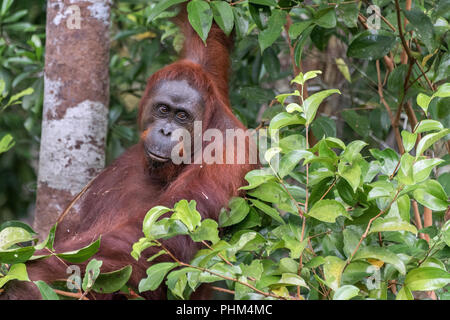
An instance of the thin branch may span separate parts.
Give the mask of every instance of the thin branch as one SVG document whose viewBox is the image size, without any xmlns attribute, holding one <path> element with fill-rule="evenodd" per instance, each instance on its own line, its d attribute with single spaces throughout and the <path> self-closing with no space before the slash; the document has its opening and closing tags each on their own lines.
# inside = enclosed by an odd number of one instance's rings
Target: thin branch
<svg viewBox="0 0 450 320">
<path fill-rule="evenodd" d="M 228 277 L 215 272 L 208 269 L 192 265 L 181 261 L 172 254 L 161 242 L 157 241 L 156 241 L 167 253 L 171 258 L 181 266 L 193 268 L 199 270 L 203 272 L 207 272 L 211 274 L 219 277 L 223 279 L 228 280 L 239 283 L 243 285 L 248 287 L 258 293 L 267 297 L 274 297 L 278 299 L 287 300 L 287 298 L 272 293 L 268 293 L 260 290 L 248 283 L 242 281 L 236 278 Z"/>
<path fill-rule="evenodd" d="M 354 256 L 358 250 L 362 242 L 367 236 L 369 232 L 371 226 L 373 222 L 374 221 L 383 214 L 389 210 L 392 205 L 396 200 L 402 188 L 399 188 L 396 193 L 393 199 L 386 208 L 380 211 L 376 216 L 369 220 L 369 222 L 366 229 L 364 233 L 361 237 L 355 249 L 350 257 L 347 261 L 345 267 L 347 267 L 350 263 Z"/>
<path fill-rule="evenodd" d="M 84 294 L 80 293 L 68 292 L 56 289 L 53 289 L 53 291 L 59 295 L 65 296 L 73 298 L 76 298 L 82 300 L 90 300 L 86 297 L 82 295 Z"/>
</svg>

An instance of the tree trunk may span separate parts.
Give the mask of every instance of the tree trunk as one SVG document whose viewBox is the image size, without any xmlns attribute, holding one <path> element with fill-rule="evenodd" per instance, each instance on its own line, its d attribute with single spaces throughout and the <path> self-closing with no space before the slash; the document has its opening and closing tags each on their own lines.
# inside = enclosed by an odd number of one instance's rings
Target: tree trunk
<svg viewBox="0 0 450 320">
<path fill-rule="evenodd" d="M 34 226 L 40 237 L 44 237 L 74 196 L 105 166 L 105 142 L 107 130 L 107 121 L 109 98 L 109 50 L 110 0 L 47 0 L 46 48 L 44 82 L 44 102 L 38 180 L 37 200 Z"/>
</svg>

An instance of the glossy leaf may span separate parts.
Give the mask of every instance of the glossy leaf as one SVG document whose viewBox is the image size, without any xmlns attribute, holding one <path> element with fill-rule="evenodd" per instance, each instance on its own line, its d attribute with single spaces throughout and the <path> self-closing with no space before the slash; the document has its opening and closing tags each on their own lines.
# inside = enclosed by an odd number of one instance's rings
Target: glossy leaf
<svg viewBox="0 0 450 320">
<path fill-rule="evenodd" d="M 231 6 L 227 2 L 223 1 L 211 1 L 210 3 L 213 14 L 214 20 L 225 33 L 225 34 L 229 35 L 233 29 L 234 23 L 234 19 L 233 12 Z"/>
<path fill-rule="evenodd" d="M 164 262 L 155 264 L 148 268 L 146 272 L 147 274 L 147 278 L 142 279 L 139 284 L 139 292 L 152 291 L 157 289 L 164 279 L 167 273 L 174 268 L 178 266 L 178 263 L 172 262 Z"/>
<path fill-rule="evenodd" d="M 314 205 L 308 213 L 308 216 L 312 217 L 318 220 L 325 222 L 334 223 L 337 217 L 342 216 L 350 217 L 345 208 L 339 201 L 333 200 L 323 199 L 314 204 Z"/>
<path fill-rule="evenodd" d="M 259 44 L 262 52 L 267 48 L 272 45 L 275 41 L 280 35 L 286 20 L 286 15 L 285 11 L 276 9 L 273 10 L 268 22 L 268 26 L 265 30 L 261 31 L 258 37 Z"/>
<path fill-rule="evenodd" d="M 188 3 L 187 7 L 188 17 L 189 21 L 194 29 L 206 45 L 207 37 L 212 25 L 213 13 L 207 1 L 199 0 L 193 0 Z"/>
<path fill-rule="evenodd" d="M 229 204 L 230 210 L 229 214 L 227 211 L 222 211 L 219 217 L 219 223 L 220 227 L 224 227 L 239 223 L 246 217 L 249 212 L 250 208 L 247 202 L 243 198 L 235 197 L 230 200 Z"/>
<path fill-rule="evenodd" d="M 85 261 L 95 254 L 99 250 L 100 244 L 100 239 L 98 239 L 98 240 L 85 247 L 78 250 L 77 250 L 57 254 L 55 255 L 69 262 L 76 263 L 80 263 Z"/>
<path fill-rule="evenodd" d="M 417 234 L 417 230 L 415 226 L 414 226 L 408 222 L 399 219 L 394 217 L 395 218 L 382 218 L 380 217 L 373 222 L 370 229 L 369 233 L 389 231 L 407 231 L 412 233 Z"/>
<path fill-rule="evenodd" d="M 414 198 L 421 204 L 433 210 L 438 211 L 446 210 L 448 206 L 447 196 L 441 185 L 437 181 L 433 180 L 428 180 L 423 183 L 417 188 L 413 192 Z"/>
<path fill-rule="evenodd" d="M 396 42 L 396 38 L 393 34 L 386 31 L 379 30 L 375 31 L 371 30 L 367 30 L 362 32 L 353 39 L 348 48 L 347 55 L 350 57 L 373 60 L 380 59 L 388 53 L 394 46 Z"/>
<path fill-rule="evenodd" d="M 57 294 L 55 292 L 48 284 L 43 281 L 39 280 L 40 281 L 34 281 L 34 283 L 38 288 L 42 296 L 42 299 L 45 300 L 59 300 L 59 298 Z"/>
<path fill-rule="evenodd" d="M 414 269 L 408 272 L 405 279 L 405 285 L 412 291 L 430 291 L 439 289 L 444 287 L 450 283 L 450 273 L 438 268 L 426 267 Z"/>
<path fill-rule="evenodd" d="M 92 288 L 93 291 L 106 294 L 109 293 L 113 293 L 120 290 L 128 281 L 131 275 L 132 271 L 132 266 L 127 266 L 118 270 L 106 273 L 100 273 L 97 278 Z"/>
<path fill-rule="evenodd" d="M 174 209 L 174 213 L 172 216 L 173 219 L 179 219 L 185 224 L 189 231 L 193 231 L 196 227 L 200 225 L 201 221 L 201 217 L 200 213 L 196 209 L 196 200 L 191 200 L 188 204 L 187 200 L 181 200 L 175 204 Z"/>
<path fill-rule="evenodd" d="M 369 258 L 380 260 L 386 263 L 392 264 L 402 275 L 406 274 L 406 268 L 404 263 L 397 255 L 385 248 L 377 247 L 369 246 L 371 247 L 363 247 L 359 248 L 352 260 L 368 259 Z"/>
<path fill-rule="evenodd" d="M 345 285 L 343 286 L 338 288 L 334 294 L 333 299 L 334 300 L 349 300 L 354 297 L 358 295 L 360 290 L 356 287 L 352 285 Z"/>
</svg>

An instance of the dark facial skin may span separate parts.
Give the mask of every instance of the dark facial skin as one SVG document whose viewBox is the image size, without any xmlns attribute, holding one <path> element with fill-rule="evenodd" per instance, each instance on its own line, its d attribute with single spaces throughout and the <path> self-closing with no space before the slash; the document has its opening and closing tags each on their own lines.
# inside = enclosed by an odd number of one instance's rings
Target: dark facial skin
<svg viewBox="0 0 450 320">
<path fill-rule="evenodd" d="M 170 161 L 172 150 L 180 141 L 172 141 L 172 134 L 176 129 L 185 128 L 193 138 L 194 122 L 202 120 L 204 110 L 204 106 L 200 94 L 184 80 L 176 80 L 174 81 L 165 81 L 161 83 L 153 90 L 147 102 L 143 113 L 141 126 L 144 133 L 143 142 L 148 159 L 152 162 L 163 163 Z"/>
</svg>

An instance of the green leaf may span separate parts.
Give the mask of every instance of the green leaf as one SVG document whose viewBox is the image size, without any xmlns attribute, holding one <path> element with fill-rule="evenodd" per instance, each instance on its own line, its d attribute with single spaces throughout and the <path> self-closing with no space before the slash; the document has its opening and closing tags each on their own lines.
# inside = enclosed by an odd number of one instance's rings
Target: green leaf
<svg viewBox="0 0 450 320">
<path fill-rule="evenodd" d="M 314 16 L 314 22 L 321 27 L 326 28 L 332 28 L 336 27 L 336 14 L 334 8 L 325 8 L 317 11 Z"/>
<path fill-rule="evenodd" d="M 0 231 L 0 251 L 5 251 L 15 244 L 30 241 L 36 238 L 26 230 L 20 227 L 8 227 Z"/>
<path fill-rule="evenodd" d="M 414 269 L 408 272 L 405 279 L 405 285 L 412 291 L 430 291 L 439 289 L 444 287 L 450 283 L 450 274 L 444 270 L 437 268 L 427 267 L 420 268 Z"/>
<path fill-rule="evenodd" d="M 396 300 L 414 300 L 414 298 L 409 288 L 405 286 L 403 286 L 399 291 L 396 297 Z"/>
<path fill-rule="evenodd" d="M 360 152 L 364 147 L 368 145 L 366 142 L 359 140 L 355 140 L 348 144 L 347 146 L 340 156 L 342 159 L 350 163 L 352 163 L 354 159 L 359 157 L 360 156 Z"/>
<path fill-rule="evenodd" d="M 427 113 L 428 107 L 430 102 L 432 98 L 429 96 L 425 94 L 421 93 L 420 92 L 417 96 L 416 101 L 419 106 L 423 109 L 425 113 Z"/>
<path fill-rule="evenodd" d="M 286 107 L 286 111 L 289 113 L 294 113 L 292 112 L 296 111 L 300 113 L 304 112 L 303 111 L 302 107 L 296 103 L 289 103 Z"/>
<path fill-rule="evenodd" d="M 425 45 L 430 53 L 432 53 L 436 45 L 434 39 L 434 30 L 433 25 L 429 17 L 419 9 L 414 8 L 411 10 L 403 10 L 404 14 L 411 24 L 418 37 Z"/>
<path fill-rule="evenodd" d="M 270 164 L 271 161 L 273 157 L 280 153 L 282 151 L 281 148 L 277 147 L 271 147 L 265 152 L 264 157 L 265 161 Z"/>
<path fill-rule="evenodd" d="M 132 250 L 131 255 L 136 261 L 139 260 L 141 254 L 143 250 L 154 245 L 153 242 L 148 239 L 144 237 L 142 238 L 140 238 L 139 241 L 134 243 L 132 247 Z"/>
<path fill-rule="evenodd" d="M 369 233 L 388 231 L 408 231 L 412 233 L 417 234 L 417 230 L 416 227 L 411 224 L 410 223 L 400 219 L 394 217 L 392 218 L 382 218 L 380 217 L 374 221 L 370 229 Z"/>
<path fill-rule="evenodd" d="M 250 208 L 246 200 L 239 197 L 234 197 L 230 200 L 229 205 L 230 209 L 231 209 L 229 213 L 225 210 L 220 213 L 219 219 L 219 223 L 220 227 L 224 227 L 239 223 L 240 222 L 245 219 L 245 218 L 249 212 Z"/>
<path fill-rule="evenodd" d="M 390 176 L 394 171 L 397 166 L 398 162 L 400 159 L 399 155 L 393 150 L 389 148 L 385 149 L 381 151 L 376 149 L 370 149 L 370 153 L 378 160 L 382 163 L 381 169 L 383 174 Z"/>
<path fill-rule="evenodd" d="M 449 221 L 448 219 L 444 225 L 441 230 L 443 237 L 444 242 L 450 247 L 450 219 Z"/>
<path fill-rule="evenodd" d="M 334 223 L 337 217 L 341 216 L 345 216 L 350 219 L 350 215 L 347 212 L 344 206 L 339 202 L 335 200 L 324 199 L 315 203 L 314 205 L 308 213 L 308 216 L 312 217 L 318 220 L 325 222 Z"/>
<path fill-rule="evenodd" d="M 189 232 L 185 224 L 179 220 L 174 218 L 163 218 L 158 221 L 154 224 L 150 233 L 153 239 L 167 239 L 179 235 L 185 235 L 189 233 Z"/>
<path fill-rule="evenodd" d="M 295 39 L 301 34 L 312 24 L 312 21 L 310 20 L 304 20 L 306 21 L 302 21 L 294 23 L 289 27 L 289 35 L 291 40 Z"/>
<path fill-rule="evenodd" d="M 270 287 L 274 286 L 276 287 L 281 285 L 288 286 L 299 286 L 307 288 L 309 288 L 306 283 L 301 277 L 296 274 L 292 273 L 283 273 L 279 282 Z"/>
<path fill-rule="evenodd" d="M 315 137 L 324 137 L 333 138 L 337 133 L 336 128 L 336 124 L 334 120 L 328 117 L 324 116 L 319 116 L 311 123 L 311 128 Z M 330 141 L 327 141 L 327 145 L 328 143 Z"/>
<path fill-rule="evenodd" d="M 212 25 L 213 13 L 207 1 L 199 0 L 191 0 L 187 6 L 188 18 L 193 28 L 197 33 L 206 45 L 206 40 Z"/>
<path fill-rule="evenodd" d="M 370 258 L 380 260 L 386 263 L 392 264 L 402 275 L 406 274 L 406 268 L 404 263 L 397 255 L 385 248 L 377 247 L 369 246 L 371 247 L 362 247 L 358 250 L 352 260 L 357 260 L 366 259 Z"/>
<path fill-rule="evenodd" d="M 13 138 L 10 134 L 5 134 L 0 141 L 0 154 L 5 152 L 12 148 L 15 144 L 15 142 Z"/>
<path fill-rule="evenodd" d="M 420 141 L 417 146 L 416 157 L 417 160 L 419 156 L 436 142 L 450 133 L 450 129 L 444 129 L 444 130 L 434 133 L 429 134 L 423 137 Z"/>
<path fill-rule="evenodd" d="M 330 89 L 328 90 L 324 90 L 316 93 L 310 96 L 305 100 L 303 104 L 303 108 L 305 112 L 306 118 L 306 125 L 309 125 L 314 119 L 318 108 L 324 99 L 331 95 L 335 93 L 341 94 L 339 90 L 335 89 Z"/>
<path fill-rule="evenodd" d="M 103 294 L 112 293 L 118 291 L 127 283 L 131 275 L 132 271 L 132 266 L 125 266 L 125 267 L 115 271 L 106 273 L 101 273 L 97 278 L 92 288 L 93 291 L 100 293 L 105 293 Z"/>
<path fill-rule="evenodd" d="M 31 95 L 34 91 L 34 89 L 30 87 L 12 96 L 11 97 L 7 104 L 6 104 L 4 108 L 5 108 L 8 106 L 15 104 L 18 100 L 24 96 L 29 95 Z"/>
<path fill-rule="evenodd" d="M 290 250 L 290 257 L 293 259 L 297 259 L 299 258 L 306 247 L 308 243 L 308 239 L 304 239 L 304 240 L 300 242 L 295 238 L 288 235 L 284 235 L 283 238 L 284 243 L 286 248 Z"/>
<path fill-rule="evenodd" d="M 305 150 L 293 150 L 285 155 L 281 158 L 279 166 L 278 175 L 282 178 L 291 173 L 301 160 L 304 159 L 315 156 L 310 152 Z"/>
<path fill-rule="evenodd" d="M 349 300 L 359 294 L 359 288 L 356 287 L 352 285 L 345 285 L 343 286 L 338 288 L 335 292 L 333 298 L 333 300 Z"/>
<path fill-rule="evenodd" d="M 282 152 L 286 154 L 292 151 L 306 149 L 306 138 L 303 136 L 299 134 L 293 134 L 283 138 L 279 140 L 279 146 L 282 150 Z"/>
<path fill-rule="evenodd" d="M 153 265 L 147 269 L 147 278 L 142 279 L 139 284 L 139 292 L 143 292 L 151 290 L 151 291 L 156 290 L 164 279 L 164 278 L 169 271 L 178 266 L 178 263 L 172 262 L 164 262 L 160 263 Z"/>
<path fill-rule="evenodd" d="M 325 258 L 325 262 L 323 266 L 323 270 L 326 284 L 332 289 L 336 291 L 340 286 L 343 271 L 346 264 L 344 261 L 335 256 L 328 256 Z"/>
<path fill-rule="evenodd" d="M 147 18 L 147 23 L 149 23 L 150 22 L 160 14 L 170 7 L 180 3 L 186 2 L 186 0 L 164 0 L 166 1 L 161 1 L 151 10 L 149 15 Z"/>
<path fill-rule="evenodd" d="M 362 236 L 355 231 L 349 228 L 347 228 L 343 230 L 343 238 L 344 246 L 343 250 L 346 257 L 351 257 L 352 254 L 356 248 L 358 244 L 361 237 Z"/>
<path fill-rule="evenodd" d="M 347 165 L 342 165 L 342 163 L 340 163 L 338 167 L 338 171 L 339 175 L 343 178 L 349 183 L 353 190 L 355 193 L 360 184 L 361 178 L 361 169 L 359 165 L 355 164 L 349 166 Z"/>
<path fill-rule="evenodd" d="M 206 219 L 202 221 L 200 226 L 190 235 L 193 241 L 197 242 L 204 241 L 204 240 L 211 241 L 213 244 L 219 241 L 218 230 L 218 226 L 217 222 L 211 219 Z"/>
<path fill-rule="evenodd" d="M 355 110 L 349 109 L 347 109 L 342 111 L 342 116 L 347 124 L 359 135 L 364 138 L 367 138 L 370 132 L 370 123 L 368 117 L 359 115 Z"/>
<path fill-rule="evenodd" d="M 245 186 L 238 188 L 241 190 L 246 190 L 253 189 L 257 187 L 262 184 L 275 179 L 276 178 L 270 168 L 264 168 L 266 169 L 261 169 L 253 170 L 249 172 L 245 175 L 245 179 L 250 184 L 246 186 Z"/>
<path fill-rule="evenodd" d="M 434 180 L 428 180 L 423 183 L 416 189 L 413 191 L 413 195 L 416 200 L 421 204 L 435 211 L 442 211 L 447 209 L 448 205 L 447 196 L 440 183 Z"/>
<path fill-rule="evenodd" d="M 152 229 L 153 225 L 159 217 L 166 213 L 170 211 L 170 209 L 166 207 L 162 206 L 156 206 L 149 210 L 146 215 L 143 222 L 143 231 L 144 235 L 148 238 L 152 238 L 150 233 Z"/>
<path fill-rule="evenodd" d="M 249 0 L 249 3 L 257 4 L 261 5 L 270 6 L 277 6 L 277 2 L 274 0 Z"/>
<path fill-rule="evenodd" d="M 5 15 L 11 6 L 14 2 L 14 0 L 3 0 L 1 8 L 0 14 L 2 17 L 5 16 Z"/>
<path fill-rule="evenodd" d="M 428 267 L 438 268 L 442 270 L 446 271 L 446 265 L 440 260 L 436 258 L 430 257 L 429 257 L 424 261 L 423 261 L 419 268 Z"/>
<path fill-rule="evenodd" d="M 345 25 L 350 28 L 355 28 L 357 25 L 357 20 L 359 12 L 358 3 L 339 3 L 336 10 L 339 18 L 342 19 Z"/>
<path fill-rule="evenodd" d="M 56 256 L 61 258 L 69 262 L 76 263 L 80 263 L 85 261 L 98 252 L 98 250 L 100 246 L 100 237 L 98 240 L 85 247 L 81 249 L 68 252 L 60 253 L 56 254 Z"/>
<path fill-rule="evenodd" d="M 440 131 L 444 129 L 443 125 L 438 121 L 434 120 L 427 119 L 420 121 L 416 126 L 414 132 L 416 133 L 420 133 L 428 131 Z"/>
<path fill-rule="evenodd" d="M 83 279 L 82 288 L 84 291 L 89 290 L 91 289 L 96 280 L 100 273 L 100 267 L 102 266 L 103 262 L 95 259 L 93 259 L 87 264 L 86 268 L 85 275 Z"/>
<path fill-rule="evenodd" d="M 278 222 L 282 224 L 285 224 L 284 220 L 281 217 L 279 212 L 275 209 L 267 205 L 262 202 L 255 199 L 250 199 L 253 205 L 271 217 Z"/>
<path fill-rule="evenodd" d="M 275 9 L 272 13 L 268 21 L 268 25 L 266 29 L 260 32 L 258 39 L 260 47 L 262 52 L 267 48 L 271 46 L 280 35 L 286 20 L 286 12 L 281 10 Z"/>
<path fill-rule="evenodd" d="M 298 67 L 299 66 L 301 61 L 303 49 L 306 42 L 309 39 L 312 32 L 315 28 L 315 25 L 311 25 L 305 29 L 301 34 L 298 39 L 294 51 L 294 57 L 295 63 Z"/>
<path fill-rule="evenodd" d="M 413 175 L 415 183 L 418 183 L 423 181 L 427 179 L 429 176 L 433 168 L 444 162 L 445 161 L 440 159 L 434 158 L 430 159 L 426 159 L 418 161 L 413 165 Z"/>
<path fill-rule="evenodd" d="M 8 272 L 5 276 L 0 277 L 0 288 L 2 288 L 8 281 L 13 280 L 26 281 L 30 281 L 27 272 L 25 264 L 21 263 L 17 263 L 19 264 L 12 264 Z"/>
<path fill-rule="evenodd" d="M 341 58 L 335 58 L 335 61 L 336 65 L 341 73 L 348 82 L 351 83 L 351 75 L 348 67 L 344 60 Z"/>
<path fill-rule="evenodd" d="M 237 6 L 233 6 L 233 9 L 232 7 L 235 22 L 235 26 L 236 34 L 241 38 L 245 37 L 247 35 L 249 27 L 249 23 L 245 14 L 241 8 Z"/>
<path fill-rule="evenodd" d="M 373 30 L 366 30 L 361 33 L 354 38 L 348 47 L 347 56 L 356 58 L 374 60 L 380 59 L 390 52 L 394 46 L 396 42 L 396 37 L 391 33 L 386 31 L 380 30 L 375 31 Z"/>
<path fill-rule="evenodd" d="M 177 275 L 176 277 L 171 274 L 168 277 L 167 281 L 168 287 L 174 295 L 184 300 L 185 298 L 183 294 L 186 287 L 187 281 L 187 277 L 185 273 L 181 273 L 181 274 L 176 273 Z"/>
<path fill-rule="evenodd" d="M 289 125 L 301 124 L 305 124 L 305 119 L 302 117 L 297 113 L 292 114 L 285 112 L 281 112 L 276 115 L 271 121 L 269 127 L 269 132 L 272 136 L 275 129 L 276 130 L 280 129 Z"/>
<path fill-rule="evenodd" d="M 39 280 L 40 281 L 34 281 L 34 282 L 38 288 L 42 296 L 43 300 L 59 300 L 59 298 L 57 294 L 55 292 L 48 284 L 43 281 Z"/>
<path fill-rule="evenodd" d="M 233 28 L 234 24 L 234 19 L 233 12 L 231 6 L 227 2 L 223 1 L 211 1 L 210 3 L 214 18 L 214 19 L 219 26 L 225 33 L 226 35 L 230 34 Z"/>
<path fill-rule="evenodd" d="M 368 194 L 367 200 L 370 201 L 378 198 L 385 197 L 392 197 L 395 190 L 392 184 L 387 181 L 383 180 L 380 180 L 375 182 L 369 185 L 373 187 Z"/>
<path fill-rule="evenodd" d="M 431 99 L 435 97 L 446 98 L 446 97 L 450 97 L 450 83 L 446 82 L 448 83 L 445 83 L 440 86 L 439 87 L 437 91 L 432 95 Z"/>
<path fill-rule="evenodd" d="M 50 230 L 48 235 L 47 236 L 46 240 L 45 240 L 41 243 L 37 244 L 35 247 L 36 250 L 40 250 L 46 247 L 52 251 L 54 251 L 54 244 L 55 234 L 57 226 L 57 223 L 55 223 Z"/>
<path fill-rule="evenodd" d="M 182 221 L 191 232 L 198 226 L 200 225 L 201 221 L 201 217 L 200 213 L 196 209 L 196 200 L 191 200 L 188 204 L 187 200 L 183 199 L 175 204 L 174 209 L 174 213 L 172 216 L 173 219 L 178 219 Z"/>
<path fill-rule="evenodd" d="M 22 247 L 24 248 L 12 249 L 0 251 L 0 263 L 13 264 L 22 263 L 28 261 L 32 256 L 35 251 L 35 247 Z"/>
<path fill-rule="evenodd" d="M 417 139 L 417 135 L 415 132 L 414 134 L 409 132 L 405 130 L 404 129 L 401 133 L 403 144 L 406 153 L 407 152 L 411 151 L 414 147 Z"/>
</svg>

